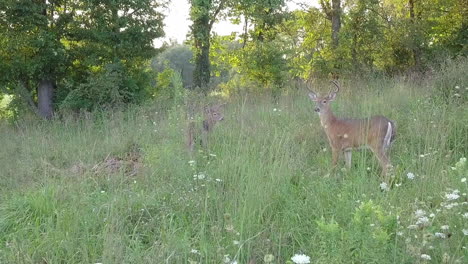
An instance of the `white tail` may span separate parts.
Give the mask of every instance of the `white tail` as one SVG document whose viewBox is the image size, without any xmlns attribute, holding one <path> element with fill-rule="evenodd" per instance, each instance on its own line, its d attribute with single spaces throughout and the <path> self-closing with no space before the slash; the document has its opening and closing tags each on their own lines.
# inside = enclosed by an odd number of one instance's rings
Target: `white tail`
<svg viewBox="0 0 468 264">
<path fill-rule="evenodd" d="M 336 166 L 340 154 L 344 153 L 346 164 L 349 169 L 351 166 L 351 150 L 362 147 L 366 147 L 370 148 L 378 160 L 382 168 L 382 174 L 386 176 L 388 168 L 392 166 L 388 157 L 387 152 L 396 135 L 395 123 L 384 116 L 374 116 L 364 119 L 359 119 L 337 118 L 330 109 L 330 103 L 335 99 L 340 87 L 336 81 L 332 82 L 337 88 L 327 95 L 323 97 L 318 96 L 315 92 L 310 91 L 309 98 L 316 103 L 315 111 L 319 114 L 321 124 L 324 129 L 329 141 L 332 152 L 332 160 L 333 166 Z"/>
</svg>

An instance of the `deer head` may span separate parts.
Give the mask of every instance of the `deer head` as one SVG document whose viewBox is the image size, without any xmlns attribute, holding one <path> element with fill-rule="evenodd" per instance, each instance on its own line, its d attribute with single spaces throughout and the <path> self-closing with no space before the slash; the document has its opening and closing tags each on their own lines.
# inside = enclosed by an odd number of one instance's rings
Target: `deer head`
<svg viewBox="0 0 468 264">
<path fill-rule="evenodd" d="M 309 88 L 309 93 L 308 95 L 310 99 L 316 103 L 316 106 L 314 110 L 316 112 L 320 115 L 320 114 L 324 114 L 329 113 L 330 109 L 330 102 L 334 101 L 335 98 L 340 89 L 340 87 L 336 80 L 335 80 L 331 82 L 336 86 L 335 90 L 332 91 L 327 94 L 329 95 L 324 96 L 320 96 Z"/>
<path fill-rule="evenodd" d="M 226 104 L 222 103 L 224 104 L 219 104 L 212 106 L 205 106 L 204 108 L 205 118 L 208 120 L 215 122 L 221 121 L 225 118 L 224 117 L 222 110 L 222 107 Z"/>
</svg>

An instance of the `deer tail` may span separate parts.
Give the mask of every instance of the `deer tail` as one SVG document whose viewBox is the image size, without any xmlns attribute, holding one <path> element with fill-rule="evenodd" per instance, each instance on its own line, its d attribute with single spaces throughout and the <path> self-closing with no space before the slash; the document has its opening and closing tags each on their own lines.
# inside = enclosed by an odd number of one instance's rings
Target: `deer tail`
<svg viewBox="0 0 468 264">
<path fill-rule="evenodd" d="M 395 139 L 396 135 L 396 127 L 393 121 L 388 121 L 387 130 L 386 134 L 384 138 L 384 146 L 386 150 Z"/>
</svg>

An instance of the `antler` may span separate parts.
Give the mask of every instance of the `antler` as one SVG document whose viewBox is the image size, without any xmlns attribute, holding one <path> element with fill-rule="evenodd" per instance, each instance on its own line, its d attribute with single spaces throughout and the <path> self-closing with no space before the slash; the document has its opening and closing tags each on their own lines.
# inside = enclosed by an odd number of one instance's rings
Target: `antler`
<svg viewBox="0 0 468 264">
<path fill-rule="evenodd" d="M 336 80 L 332 80 L 334 81 L 330 81 L 336 86 L 336 90 L 333 91 L 334 93 L 338 93 L 340 89 L 340 86 Z"/>
<path fill-rule="evenodd" d="M 311 82 L 312 84 L 313 80 L 310 76 L 305 82 L 307 90 L 313 93 L 316 93 L 310 88 L 311 86 Z"/>
</svg>

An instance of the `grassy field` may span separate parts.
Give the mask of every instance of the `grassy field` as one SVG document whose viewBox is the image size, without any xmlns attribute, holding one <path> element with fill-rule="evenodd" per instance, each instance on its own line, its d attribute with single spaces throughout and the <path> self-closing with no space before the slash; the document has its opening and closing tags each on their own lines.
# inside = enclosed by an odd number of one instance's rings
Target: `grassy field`
<svg viewBox="0 0 468 264">
<path fill-rule="evenodd" d="M 463 158 L 468 156 L 468 62 L 455 63 L 423 80 L 411 79 L 342 80 L 342 91 L 332 106 L 337 116 L 356 117 L 382 114 L 397 122 L 397 138 L 389 154 L 395 167 L 392 189 L 381 191 L 380 168 L 371 153 L 364 151 L 354 152 L 352 169 L 330 171 L 331 153 L 312 103 L 303 91 L 286 92 L 276 103 L 268 96 L 241 96 L 230 99 L 225 111 L 225 120 L 217 126 L 211 138 L 209 151 L 198 151 L 191 157 L 185 149 L 185 115 L 182 107 L 163 107 L 157 104 L 111 113 L 97 113 L 81 119 L 66 118 L 50 122 L 19 122 L 0 125 L 0 263 L 240 263 L 290 263 L 294 254 L 308 255 L 312 263 L 468 263 L 467 251 L 468 225 L 467 187 L 468 165 Z M 318 91 L 328 91 L 328 84 Z"/>
</svg>

